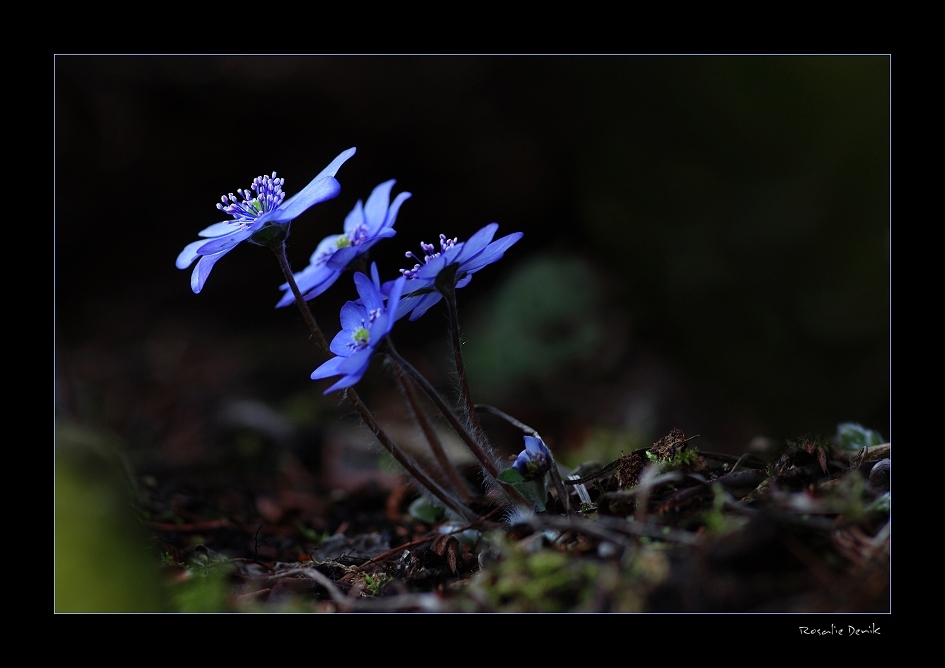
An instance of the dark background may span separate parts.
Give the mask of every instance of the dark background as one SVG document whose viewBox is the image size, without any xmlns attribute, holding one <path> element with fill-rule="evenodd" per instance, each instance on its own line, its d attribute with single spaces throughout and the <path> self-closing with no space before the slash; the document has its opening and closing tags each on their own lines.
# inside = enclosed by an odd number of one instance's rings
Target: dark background
<svg viewBox="0 0 945 668">
<path fill-rule="evenodd" d="M 338 171 L 342 193 L 294 221 L 288 249 L 294 268 L 300 270 L 322 236 L 339 232 L 348 210 L 386 178 L 414 194 L 401 209 L 395 238 L 380 243 L 372 254 L 386 279 L 408 264 L 402 254 L 443 233 L 462 239 L 489 222 L 499 222 L 499 235 L 522 230 L 524 238 L 458 294 L 475 396 L 532 424 L 558 449 L 577 448 L 604 430 L 631 432 L 653 441 L 675 426 L 703 436 L 703 446 L 740 453 L 758 435 L 778 440 L 835 432 L 838 422 L 856 421 L 889 437 L 890 60 L 883 56 L 554 56 L 314 56 L 308 57 L 62 56 L 55 58 L 55 311 L 57 411 L 116 433 L 129 448 L 158 448 L 170 459 L 189 461 L 214 438 L 208 421 L 234 402 L 251 400 L 300 425 L 300 410 L 326 419 L 340 406 L 307 376 L 320 363 L 296 308 L 274 310 L 282 277 L 270 251 L 243 244 L 218 263 L 200 296 L 189 291 L 190 272 L 175 269 L 174 259 L 199 230 L 224 218 L 214 207 L 220 196 L 248 186 L 256 175 L 277 171 L 293 195 L 341 151 L 355 145 L 358 153 Z M 400 348 L 440 385 L 450 386 L 443 311 L 435 309 L 415 323 L 399 322 L 392 335 Z M 348 276 L 312 306 L 330 338 L 337 329 L 337 308 L 355 294 Z M 363 380 L 363 392 L 385 411 L 388 380 L 376 369 Z"/>
</svg>

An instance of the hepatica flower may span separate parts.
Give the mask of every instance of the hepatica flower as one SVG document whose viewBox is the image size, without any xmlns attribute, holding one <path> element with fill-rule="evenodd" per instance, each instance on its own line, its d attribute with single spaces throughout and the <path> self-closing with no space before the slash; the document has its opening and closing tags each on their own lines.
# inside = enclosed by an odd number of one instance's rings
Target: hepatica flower
<svg viewBox="0 0 945 668">
<path fill-rule="evenodd" d="M 430 308 L 442 299 L 442 280 L 450 280 L 454 289 L 462 288 L 471 281 L 473 273 L 500 259 L 506 250 L 524 236 L 520 231 L 492 241 L 498 227 L 498 223 L 491 223 L 475 233 L 466 242 L 458 242 L 456 238 L 450 239 L 440 234 L 440 248 L 438 252 L 433 244 L 420 243 L 424 255 L 421 259 L 412 253 L 407 253 L 407 257 L 412 257 L 419 262 L 411 269 L 401 269 L 402 276 L 408 280 L 396 315 L 398 319 L 409 313 L 411 322 L 417 320 Z M 391 286 L 390 282 L 384 285 L 385 292 Z"/>
<path fill-rule="evenodd" d="M 341 330 L 330 343 L 330 350 L 337 356 L 320 365 L 310 376 L 314 380 L 341 375 L 343 377 L 326 390 L 325 394 L 357 384 L 367 370 L 372 356 L 377 347 L 390 332 L 396 320 L 394 316 L 406 279 L 402 277 L 393 282 L 386 298 L 374 281 L 361 272 L 356 272 L 354 278 L 360 300 L 347 302 L 340 311 Z"/>
<path fill-rule="evenodd" d="M 526 448 L 517 457 L 511 467 L 520 473 L 525 481 L 537 479 L 550 469 L 552 459 L 549 451 L 541 439 L 529 435 L 524 436 Z"/>
<path fill-rule="evenodd" d="M 320 242 L 310 259 L 310 265 L 293 276 L 306 302 L 320 295 L 334 283 L 351 262 L 368 251 L 378 240 L 394 236 L 396 232 L 393 228 L 400 206 L 412 194 L 408 192 L 401 192 L 390 204 L 390 192 L 396 180 L 389 180 L 377 186 L 364 204 L 360 199 L 345 220 L 343 233 L 326 237 Z M 280 308 L 293 303 L 295 298 L 287 282 L 279 287 L 286 292 L 276 306 Z"/>
<path fill-rule="evenodd" d="M 356 148 L 350 148 L 340 154 L 300 192 L 286 200 L 282 188 L 284 181 L 273 172 L 271 176 L 258 176 L 248 189 L 237 189 L 238 197 L 232 193 L 221 198 L 222 202 L 215 205 L 234 219 L 216 223 L 198 233 L 201 239 L 186 246 L 176 259 L 176 267 L 184 270 L 197 260 L 191 279 L 191 286 L 194 293 L 200 292 L 216 262 L 241 242 L 247 240 L 258 245 L 267 245 L 284 239 L 287 235 L 290 222 L 314 205 L 337 196 L 341 186 L 334 177 L 341 165 L 355 153 Z"/>
</svg>

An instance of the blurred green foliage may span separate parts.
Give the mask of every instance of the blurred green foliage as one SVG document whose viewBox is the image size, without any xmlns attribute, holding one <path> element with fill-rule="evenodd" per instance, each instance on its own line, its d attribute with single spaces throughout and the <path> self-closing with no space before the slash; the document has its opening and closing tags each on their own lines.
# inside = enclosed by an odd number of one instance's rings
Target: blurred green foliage
<svg viewBox="0 0 945 668">
<path fill-rule="evenodd" d="M 471 383 L 484 402 L 498 404 L 528 381 L 540 381 L 567 368 L 590 364 L 602 351 L 609 330 L 600 310 L 604 297 L 591 269 L 583 260 L 558 255 L 538 253 L 514 263 L 504 264 L 505 276 L 490 300 L 479 300 L 480 309 L 472 315 L 465 339 L 464 356 Z"/>
<path fill-rule="evenodd" d="M 133 513 L 128 481 L 123 474 L 121 463 L 116 457 L 114 437 L 61 422 L 56 428 L 55 483 L 54 608 L 56 612 L 153 612 L 167 609 L 159 576 L 160 560 L 148 550 L 148 538 Z"/>
<path fill-rule="evenodd" d="M 881 434 L 875 431 L 868 429 L 857 423 L 842 423 L 838 425 L 836 436 L 834 440 L 847 450 L 859 450 L 860 448 L 873 446 L 882 444 L 885 442 Z"/>
<path fill-rule="evenodd" d="M 185 579 L 175 584 L 170 591 L 174 611 L 186 613 L 201 613 L 226 612 L 230 610 L 230 589 L 226 576 L 226 569 L 222 567 L 216 567 L 211 564 L 204 565 L 188 570 Z"/>
</svg>

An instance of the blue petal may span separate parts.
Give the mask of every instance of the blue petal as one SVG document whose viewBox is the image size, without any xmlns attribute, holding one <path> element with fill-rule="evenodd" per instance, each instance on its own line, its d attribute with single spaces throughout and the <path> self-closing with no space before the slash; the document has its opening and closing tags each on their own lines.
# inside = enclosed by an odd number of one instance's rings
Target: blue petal
<svg viewBox="0 0 945 668">
<path fill-rule="evenodd" d="M 383 308 L 384 300 L 382 293 L 377 288 L 371 279 L 361 272 L 357 272 L 354 276 L 354 280 L 358 293 L 360 297 L 360 301 L 368 312 L 374 309 Z"/>
<path fill-rule="evenodd" d="M 324 280 L 319 283 L 314 287 L 303 294 L 304 301 L 308 301 L 314 299 L 322 294 L 335 283 L 341 275 L 341 271 L 331 271 Z"/>
<path fill-rule="evenodd" d="M 449 250 L 436 257 L 432 258 L 418 269 L 415 280 L 426 281 L 431 287 L 439 274 L 450 262 Z"/>
<path fill-rule="evenodd" d="M 526 451 L 534 455 L 543 454 L 548 450 L 541 440 L 535 437 L 526 435 L 524 436 Z"/>
<path fill-rule="evenodd" d="M 398 320 L 411 312 L 419 302 L 420 297 L 404 297 L 398 303 L 395 314 L 395 320 Z"/>
<path fill-rule="evenodd" d="M 244 240 L 251 237 L 255 230 L 254 226 L 242 229 L 239 229 L 228 235 L 217 237 L 204 243 L 197 251 L 199 255 L 211 255 L 230 250 Z"/>
<path fill-rule="evenodd" d="M 227 253 L 229 249 L 216 254 L 202 256 L 194 269 L 191 279 L 191 286 L 194 293 L 199 293 L 202 289 L 215 263 Z"/>
<path fill-rule="evenodd" d="M 295 302 L 295 296 L 291 290 L 287 289 L 280 300 L 276 303 L 276 308 L 282 308 L 291 304 Z"/>
<path fill-rule="evenodd" d="M 305 301 L 312 299 L 326 290 L 340 276 L 340 272 L 334 271 L 328 268 L 322 263 L 315 263 L 306 267 L 300 272 L 294 274 L 295 281 Z M 294 302 L 294 296 L 287 282 L 279 286 L 285 293 L 275 307 L 280 308 Z M 317 252 L 312 257 L 317 256 Z"/>
<path fill-rule="evenodd" d="M 224 236 L 233 232 L 238 228 L 238 224 L 231 220 L 216 223 L 206 228 L 198 233 L 198 236 L 203 237 L 215 237 Z"/>
<path fill-rule="evenodd" d="M 374 232 L 384 225 L 389 213 L 390 193 L 395 181 L 392 179 L 377 186 L 372 192 L 364 206 L 364 217 L 370 231 Z"/>
<path fill-rule="evenodd" d="M 519 232 L 503 237 L 489 244 L 484 250 L 462 266 L 462 270 L 471 274 L 488 265 L 500 259 L 508 248 L 522 238 L 523 233 Z"/>
<path fill-rule="evenodd" d="M 326 395 L 334 391 L 347 388 L 355 384 L 363 377 L 363 373 L 356 375 L 348 375 L 343 377 L 337 382 L 322 393 Z"/>
<path fill-rule="evenodd" d="M 336 355 L 343 358 L 351 356 L 354 351 L 347 346 L 352 342 L 353 329 L 341 329 L 333 338 L 329 346 L 330 351 Z"/>
<path fill-rule="evenodd" d="M 332 198 L 338 195 L 340 191 L 340 185 L 334 176 L 345 161 L 355 154 L 357 148 L 353 147 L 341 153 L 304 188 L 298 193 L 287 200 L 267 217 L 264 213 L 266 220 L 276 222 L 284 222 L 291 221 L 313 205 Z"/>
<path fill-rule="evenodd" d="M 410 192 L 400 192 L 388 210 L 386 223 L 385 226 L 389 228 L 393 226 L 395 222 L 401 206 L 405 200 L 412 196 Z"/>
<path fill-rule="evenodd" d="M 379 339 L 387 335 L 392 329 L 397 319 L 397 311 L 407 278 L 403 277 L 397 279 L 391 288 L 383 314 L 381 318 L 376 324 L 378 331 L 372 333 L 372 344 L 376 345 L 380 342 L 375 340 L 375 336 Z"/>
<path fill-rule="evenodd" d="M 339 271 L 343 271 L 351 261 L 363 252 L 363 246 L 356 247 L 354 246 L 347 246 L 334 252 L 325 264 L 331 269 Z"/>
<path fill-rule="evenodd" d="M 202 239 L 187 245 L 179 255 L 176 260 L 176 267 L 179 269 L 185 269 L 191 265 L 199 256 L 197 249 L 204 245 L 206 241 Z"/>
<path fill-rule="evenodd" d="M 325 260 L 321 260 L 322 257 L 328 257 L 338 249 L 338 240 L 346 236 L 343 234 L 335 234 L 324 237 L 319 243 L 310 258 L 310 264 L 323 264 Z"/>
<path fill-rule="evenodd" d="M 479 253 L 491 242 L 498 227 L 498 223 L 492 223 L 475 232 L 464 244 L 462 250 L 459 254 L 454 256 L 456 261 L 463 262 Z"/>
<path fill-rule="evenodd" d="M 312 380 L 316 380 L 339 375 L 343 373 L 337 369 L 346 358 L 341 357 L 333 357 L 325 362 L 312 372 L 310 376 Z"/>
<path fill-rule="evenodd" d="M 371 351 L 361 351 L 349 357 L 336 357 L 329 360 L 316 369 L 311 375 L 312 380 L 316 380 L 337 375 L 343 375 L 342 378 L 324 392 L 325 394 L 354 385 L 361 379 L 368 368 L 371 356 Z"/>
<path fill-rule="evenodd" d="M 420 297 L 409 319 L 411 321 L 415 321 L 421 317 L 426 311 L 437 303 L 443 298 L 440 292 L 431 292 Z"/>
<path fill-rule="evenodd" d="M 358 200 L 353 208 L 348 214 L 345 219 L 343 228 L 346 235 L 350 235 L 354 231 L 361 225 L 365 223 L 365 217 L 363 205 L 361 200 Z"/>
<path fill-rule="evenodd" d="M 389 280 L 380 285 L 380 288 L 383 294 L 388 295 L 396 280 Z"/>
<path fill-rule="evenodd" d="M 311 265 L 295 276 L 297 284 L 301 293 L 305 295 L 309 294 L 329 280 L 333 282 L 341 273 L 331 269 L 323 264 L 318 265 Z"/>
<path fill-rule="evenodd" d="M 376 262 L 372 262 L 370 268 L 372 281 L 379 290 L 381 290 L 381 285 L 379 277 L 379 273 L 377 267 Z M 389 294 L 389 291 L 384 293 L 385 294 Z"/>
<path fill-rule="evenodd" d="M 362 321 L 367 321 L 367 313 L 365 306 L 355 301 L 348 301 L 342 307 L 340 313 L 340 321 L 342 330 L 348 332 L 349 334 L 362 325 Z"/>
</svg>

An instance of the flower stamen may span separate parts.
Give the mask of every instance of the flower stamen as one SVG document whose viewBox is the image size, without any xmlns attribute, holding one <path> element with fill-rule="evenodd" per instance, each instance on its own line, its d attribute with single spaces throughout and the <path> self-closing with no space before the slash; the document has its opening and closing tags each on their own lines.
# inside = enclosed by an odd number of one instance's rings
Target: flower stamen
<svg viewBox="0 0 945 668">
<path fill-rule="evenodd" d="M 234 217 L 233 224 L 245 227 L 265 212 L 276 209 L 283 202 L 285 195 L 282 189 L 284 178 L 277 178 L 275 170 L 271 176 L 257 176 L 248 189 L 237 189 L 237 194 L 241 197 L 242 201 L 232 193 L 221 197 L 221 203 L 216 204 L 216 208 Z"/>
<path fill-rule="evenodd" d="M 409 279 L 415 279 L 423 264 L 426 264 L 451 248 L 458 242 L 458 236 L 451 239 L 446 238 L 444 234 L 439 234 L 440 246 L 440 251 L 436 252 L 435 246 L 421 241 L 420 246 L 424 256 L 422 260 L 412 252 L 409 251 L 405 253 L 405 257 L 414 259 L 418 263 L 411 269 L 399 269 L 400 273 Z"/>
</svg>

